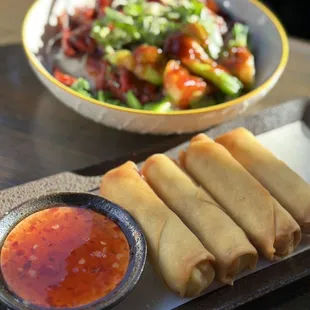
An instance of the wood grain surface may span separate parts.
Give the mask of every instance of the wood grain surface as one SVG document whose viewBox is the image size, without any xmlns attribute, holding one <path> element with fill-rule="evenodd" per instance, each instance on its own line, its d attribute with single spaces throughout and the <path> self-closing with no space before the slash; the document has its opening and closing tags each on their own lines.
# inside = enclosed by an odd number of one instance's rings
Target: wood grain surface
<svg viewBox="0 0 310 310">
<path fill-rule="evenodd" d="M 23 51 L 20 45 L 8 45 L 0 47 L 0 120 L 1 124 L 0 139 L 1 146 L 0 151 L 0 189 L 12 186 L 62 171 L 76 169 L 94 164 L 102 161 L 140 151 L 150 147 L 161 148 L 165 145 L 169 148 L 185 140 L 188 136 L 159 137 L 122 132 L 96 124 L 71 111 L 51 95 L 39 82 L 29 67 Z M 247 113 L 253 113 L 258 110 L 298 97 L 310 95 L 310 44 L 294 39 L 290 39 L 291 53 L 288 66 L 278 84 L 265 99 Z"/>
<path fill-rule="evenodd" d="M 10 44 L 19 43 L 21 38 L 21 27 L 22 21 L 27 10 L 31 4 L 32 4 L 33 0 L 0 0 L 0 46 Z"/>
<path fill-rule="evenodd" d="M 20 45 L 20 26 L 27 7 L 31 4 L 32 0 L 0 0 L 0 139 L 0 190 L 9 187 L 62 171 L 76 169 L 95 164 L 102 161 L 134 153 L 139 153 L 146 149 L 152 148 L 160 150 L 167 149 L 189 138 L 189 136 L 174 136 L 166 137 L 144 136 L 117 131 L 94 123 L 76 114 L 64 106 L 44 89 L 30 69 Z M 247 113 L 251 113 L 296 97 L 310 96 L 310 43 L 291 38 L 290 43 L 291 52 L 287 69 L 277 85 L 266 98 Z M 240 310 L 259 309 L 277 309 L 297 310 L 310 309 L 310 278 L 308 277 L 240 308 Z"/>
</svg>

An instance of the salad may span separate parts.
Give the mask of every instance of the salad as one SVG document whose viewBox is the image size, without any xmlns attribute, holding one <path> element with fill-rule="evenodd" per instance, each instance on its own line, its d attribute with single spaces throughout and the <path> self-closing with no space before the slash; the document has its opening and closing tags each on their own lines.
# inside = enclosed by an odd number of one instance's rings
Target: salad
<svg viewBox="0 0 310 310">
<path fill-rule="evenodd" d="M 227 15 L 220 11 L 214 0 L 164 0 L 158 1 L 136 0 L 97 0 L 94 8 L 78 8 L 73 15 L 63 14 L 58 18 L 58 32 L 61 36 L 59 47 L 60 52 L 68 58 L 75 58 L 86 65 L 79 76 L 73 76 L 54 65 L 53 76 L 67 86 L 85 96 L 91 97 L 110 104 L 137 109 L 165 112 L 176 110 L 193 109 L 215 105 L 240 96 L 252 88 L 255 77 L 255 60 L 248 43 L 249 31 L 248 26 L 240 22 L 232 21 Z"/>
</svg>

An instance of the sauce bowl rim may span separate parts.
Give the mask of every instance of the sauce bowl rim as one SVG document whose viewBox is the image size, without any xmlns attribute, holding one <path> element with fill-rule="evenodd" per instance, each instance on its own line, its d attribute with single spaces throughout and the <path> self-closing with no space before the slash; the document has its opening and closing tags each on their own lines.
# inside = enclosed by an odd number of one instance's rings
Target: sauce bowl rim
<svg viewBox="0 0 310 310">
<path fill-rule="evenodd" d="M 85 192 L 58 192 L 56 193 L 46 194 L 26 201 L 7 212 L 0 219 L 0 254 L 3 245 L 8 235 L 16 225 L 29 216 L 40 211 L 48 209 L 62 204 L 63 206 L 68 205 L 88 209 L 106 216 L 119 226 L 124 234 L 130 247 L 130 258 L 127 270 L 121 282 L 109 293 L 105 296 L 88 304 L 76 307 L 50 307 L 52 308 L 38 306 L 27 302 L 8 289 L 7 285 L 3 277 L 1 267 L 0 270 L 0 301 L 6 305 L 15 309 L 26 310 L 35 309 L 40 310 L 44 309 L 63 310 L 89 310 L 110 309 L 123 300 L 134 288 L 138 282 L 144 269 L 147 255 L 147 243 L 143 231 L 139 225 L 129 213 L 120 206 L 104 198 L 94 194 Z"/>
</svg>

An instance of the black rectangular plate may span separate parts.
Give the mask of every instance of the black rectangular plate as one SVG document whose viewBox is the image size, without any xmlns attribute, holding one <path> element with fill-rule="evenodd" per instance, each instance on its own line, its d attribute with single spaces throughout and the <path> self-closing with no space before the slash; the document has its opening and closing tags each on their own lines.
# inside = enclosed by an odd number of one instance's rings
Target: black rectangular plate
<svg viewBox="0 0 310 310">
<path fill-rule="evenodd" d="M 238 127 L 244 127 L 251 131 L 253 134 L 258 135 L 297 121 L 302 119 L 310 128 L 310 98 L 300 98 L 279 105 L 275 107 L 264 110 L 254 115 L 245 116 L 241 116 L 234 120 L 212 128 L 206 131 L 205 133 L 212 138 L 214 138 L 228 131 Z M 181 143 L 189 140 L 194 134 L 191 135 L 175 136 L 169 140 L 160 145 L 157 145 L 156 148 L 150 148 L 142 150 L 129 156 L 119 158 L 97 164 L 96 165 L 72 171 L 75 173 L 82 176 L 98 176 L 103 174 L 115 167 L 129 160 L 131 160 L 137 163 L 144 161 L 149 156 L 155 153 L 165 152 Z"/>
<path fill-rule="evenodd" d="M 203 309 L 224 310 L 234 309 L 240 306 L 305 277 L 310 275 L 310 249 L 293 257 L 288 259 L 236 281 L 233 287 L 226 286 L 209 293 L 183 305 L 175 309 L 183 310 L 198 310 Z M 215 137 L 230 130 L 241 126 L 247 128 L 256 135 L 261 134 L 297 121 L 302 120 L 310 128 L 310 98 L 301 98 L 277 106 L 273 108 L 267 109 L 257 114 L 239 118 L 227 123 L 209 129 L 206 133 L 211 137 Z M 155 152 L 164 152 L 176 145 L 174 140 L 169 144 L 165 144 L 158 148 L 145 150 L 137 154 L 111 161 L 102 163 L 98 165 L 75 171 L 75 173 L 85 176 L 91 176 L 100 175 L 128 160 L 132 160 L 138 163 L 144 160 Z M 189 139 L 188 135 L 185 141 Z"/>
<path fill-rule="evenodd" d="M 310 275 L 310 249 L 293 257 L 283 261 L 236 281 L 233 287 L 226 286 L 218 289 L 177 308 L 181 310 L 198 310 L 202 309 L 225 310 L 234 309 L 278 289 L 288 285 L 302 279 Z M 247 128 L 256 135 L 261 134 L 297 121 L 301 120 L 310 128 L 310 98 L 300 98 L 263 111 L 255 115 L 240 117 L 230 122 L 209 129 L 206 133 L 211 137 L 215 137 L 234 128 L 242 126 Z M 157 152 L 164 152 L 181 143 L 190 139 L 190 135 L 173 137 L 158 147 L 146 149 L 136 154 L 110 161 L 107 161 L 97 165 L 74 171 L 73 173 L 81 180 L 91 176 L 99 176 L 128 160 L 132 160 L 138 163 L 144 160 L 149 156 Z M 248 309 L 256 309 L 267 308 L 265 303 L 261 303 L 257 308 L 258 302 L 252 302 Z M 277 300 L 285 298 L 275 292 L 270 296 L 274 296 Z M 310 309 L 306 304 L 304 308 L 299 303 L 297 308 L 286 308 L 289 309 Z M 49 183 L 55 181 L 55 175 L 44 181 Z M 69 180 L 61 179 L 60 185 Z M 4 306 L 0 305 L 0 310 L 8 309 Z M 58 181 L 62 175 L 58 175 Z M 290 299 L 287 296 L 285 300 Z M 137 310 L 145 310 L 143 309 L 134 309 Z"/>
</svg>

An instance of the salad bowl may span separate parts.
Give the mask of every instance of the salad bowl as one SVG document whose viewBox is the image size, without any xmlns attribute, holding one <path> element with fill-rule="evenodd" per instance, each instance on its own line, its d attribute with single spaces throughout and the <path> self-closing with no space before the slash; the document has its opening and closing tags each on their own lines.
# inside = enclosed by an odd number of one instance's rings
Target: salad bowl
<svg viewBox="0 0 310 310">
<path fill-rule="evenodd" d="M 22 40 L 24 49 L 30 65 L 34 72 L 47 89 L 64 104 L 80 114 L 97 122 L 116 129 L 147 134 L 179 134 L 200 131 L 224 122 L 244 113 L 248 107 L 258 102 L 275 86 L 285 68 L 288 58 L 289 50 L 287 36 L 280 22 L 270 10 L 258 0 L 216 0 L 217 5 L 234 20 L 241 21 L 249 27 L 251 43 L 251 49 L 255 57 L 255 68 L 256 72 L 254 85 L 249 91 L 236 98 L 229 98 L 225 101 L 218 104 L 192 109 L 178 109 L 170 111 L 159 111 L 140 109 L 133 109 L 127 106 L 112 104 L 89 96 L 68 87 L 55 78 L 51 71 L 46 53 L 46 47 L 55 34 L 55 29 L 57 22 L 57 18 L 64 10 L 71 11 L 67 1 L 63 0 L 56 1 L 53 7 L 54 0 L 47 0 L 41 1 L 37 0 L 30 8 L 24 20 L 22 31 Z M 94 1 L 81 0 L 73 2 L 75 6 L 94 6 Z M 73 68 L 69 60 L 66 65 Z"/>
</svg>

